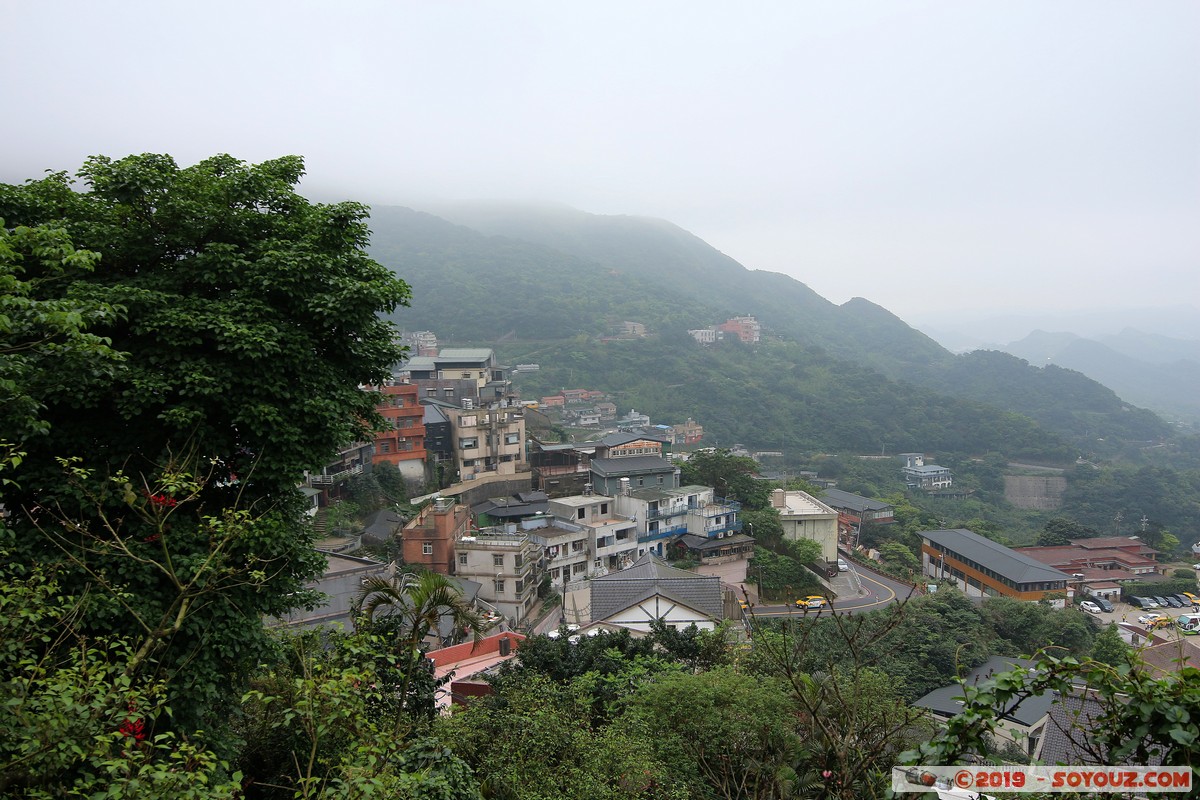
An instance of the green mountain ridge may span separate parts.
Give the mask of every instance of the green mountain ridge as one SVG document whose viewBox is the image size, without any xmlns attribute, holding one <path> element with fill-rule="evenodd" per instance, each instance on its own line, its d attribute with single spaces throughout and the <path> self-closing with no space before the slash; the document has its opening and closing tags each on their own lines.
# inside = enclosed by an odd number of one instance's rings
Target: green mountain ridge
<svg viewBox="0 0 1200 800">
<path fill-rule="evenodd" d="M 1149 412 L 1129 406 L 1108 389 L 1070 370 L 1036 368 L 1014 356 L 989 350 L 956 356 L 876 303 L 859 297 L 836 306 L 793 277 L 748 269 L 681 228 L 663 220 L 593 215 L 567 208 L 477 204 L 438 209 L 440 216 L 401 207 L 378 207 L 372 212 L 372 254 L 412 284 L 414 305 L 396 316 L 406 329 L 433 329 L 444 343 L 502 344 L 515 360 L 543 362 L 545 380 L 620 391 L 624 387 L 605 384 L 601 359 L 583 343 L 615 332 L 623 319 L 645 323 L 658 344 L 640 348 L 642 373 L 652 377 L 661 371 L 658 365 L 685 347 L 696 373 L 705 373 L 706 351 L 688 338 L 687 329 L 710 326 L 736 314 L 754 314 L 763 326 L 765 339 L 798 343 L 793 368 L 802 372 L 811 358 L 840 364 L 819 386 L 763 386 L 758 406 L 781 407 L 798 416 L 821 390 L 844 404 L 841 416 L 866 428 L 887 431 L 890 425 L 877 417 L 918 402 L 923 408 L 950 403 L 949 415 L 961 420 L 960 404 L 1029 417 L 1057 435 L 1044 440 L 1045 450 L 1065 457 L 1064 441 L 1086 457 L 1107 457 L 1171 434 L 1171 428 Z M 706 402 L 715 393 L 701 386 L 689 413 L 684 401 L 644 387 L 626 390 L 649 412 L 697 415 L 705 405 L 708 417 L 738 413 Z M 848 384 L 862 371 L 896 398 L 890 412 L 877 403 L 866 403 L 876 418 L 854 420 L 863 391 Z M 980 452 L 987 437 L 953 437 L 963 452 Z M 818 437 L 830 447 L 848 447 L 864 439 L 847 433 L 840 438 Z M 759 363 L 761 348 L 746 348 L 741 357 L 749 364 Z M 808 440 L 811 425 L 804 435 L 782 432 L 783 439 Z M 913 449 L 935 449 L 931 443 L 916 441 Z M 757 365 L 764 375 L 778 366 Z M 739 434 L 739 441 L 755 442 L 754 436 Z M 574 347 L 556 347 L 568 339 Z M 626 380 L 637 371 L 623 370 Z M 981 419 L 979 428 L 994 427 Z"/>
</svg>

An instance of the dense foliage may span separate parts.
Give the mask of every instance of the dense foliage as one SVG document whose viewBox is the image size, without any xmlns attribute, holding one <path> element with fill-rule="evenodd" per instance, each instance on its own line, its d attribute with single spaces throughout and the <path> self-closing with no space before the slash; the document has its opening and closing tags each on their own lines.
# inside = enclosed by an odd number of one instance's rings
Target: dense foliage
<svg viewBox="0 0 1200 800">
<path fill-rule="evenodd" d="M 13 560 L 51 568 L 65 595 L 80 598 L 74 635 L 123 638 L 133 650 L 123 672 L 132 679 L 153 675 L 174 715 L 154 723 L 168 730 L 207 729 L 218 744 L 228 722 L 227 705 L 266 650 L 261 619 L 313 601 L 302 583 L 324 567 L 300 519 L 296 487 L 304 470 L 318 466 L 366 430 L 374 416 L 374 399 L 358 386 L 381 381 L 401 352 L 381 316 L 408 300 L 408 287 L 364 253 L 366 208 L 356 204 L 313 205 L 293 190 L 304 170 L 301 158 L 287 157 L 253 166 L 222 155 L 182 169 L 168 156 L 144 155 L 120 159 L 92 158 L 81 169 L 82 191 L 62 172 L 20 186 L 0 185 L 0 218 L 6 228 L 0 253 L 0 277 L 12 291 L 0 335 L 0 384 L 6 396 L 0 434 L 14 454 L 3 489 Z M 64 643 L 46 642 L 47 659 Z"/>
</svg>

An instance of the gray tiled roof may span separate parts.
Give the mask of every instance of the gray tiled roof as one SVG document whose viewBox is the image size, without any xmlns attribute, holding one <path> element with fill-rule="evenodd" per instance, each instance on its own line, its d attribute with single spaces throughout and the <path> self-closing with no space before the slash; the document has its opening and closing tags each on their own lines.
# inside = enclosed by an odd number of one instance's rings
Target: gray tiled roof
<svg viewBox="0 0 1200 800">
<path fill-rule="evenodd" d="M 633 456 L 618 458 L 602 458 L 592 459 L 590 463 L 590 469 L 600 475 L 613 476 L 629 473 L 645 472 L 673 472 L 675 468 L 671 462 L 656 456 Z"/>
<path fill-rule="evenodd" d="M 1062 571 L 1048 566 L 1026 555 L 965 529 L 924 531 L 920 535 L 934 544 L 958 554 L 986 567 L 1017 584 L 1061 581 L 1070 580 L 1071 576 Z"/>
<path fill-rule="evenodd" d="M 599 441 L 600 444 L 610 447 L 613 447 L 641 440 L 645 440 L 652 441 L 663 444 L 670 444 L 669 440 L 658 434 L 650 433 L 615 432 L 602 437 Z"/>
<path fill-rule="evenodd" d="M 1015 668 L 1031 668 L 1034 662 L 1024 659 L 1005 657 L 991 657 L 983 664 L 970 671 L 961 681 L 932 691 L 916 701 L 913 705 L 931 710 L 943 716 L 953 716 L 962 711 L 963 686 L 979 684 L 997 673 L 1010 671 Z M 1006 713 L 1001 716 L 1029 728 L 1047 716 L 1055 699 L 1054 693 L 1047 692 L 1039 696 L 1027 698 L 1018 704 L 1014 701 L 1011 713 Z"/>
<path fill-rule="evenodd" d="M 733 544 L 739 544 L 755 540 L 751 537 L 743 534 L 736 534 L 732 536 L 720 539 L 710 538 L 692 534 L 683 534 L 678 540 L 687 546 L 688 550 L 703 552 L 719 549 Z"/>
<path fill-rule="evenodd" d="M 594 578 L 591 583 L 592 620 L 603 620 L 648 598 L 658 594 L 717 619 L 721 618 L 723 610 L 719 577 L 706 576 L 675 568 L 648 553 L 627 569 Z"/>
<path fill-rule="evenodd" d="M 1039 760 L 1044 764 L 1116 766 L 1110 755 L 1094 742 L 1091 732 L 1096 725 L 1096 720 L 1107 716 L 1104 708 L 1091 692 L 1081 688 L 1071 692 L 1056 696 L 1044 731 Z M 1127 759 L 1122 763 L 1156 766 L 1162 763 L 1161 757 L 1151 754 L 1144 762 Z"/>
</svg>

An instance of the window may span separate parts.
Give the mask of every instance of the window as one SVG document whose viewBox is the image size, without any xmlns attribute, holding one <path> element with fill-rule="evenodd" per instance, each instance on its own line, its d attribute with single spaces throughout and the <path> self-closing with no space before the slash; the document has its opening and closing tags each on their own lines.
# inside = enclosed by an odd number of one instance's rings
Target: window
<svg viewBox="0 0 1200 800">
<path fill-rule="evenodd" d="M 451 387 L 444 387 L 443 390 L 443 396 L 447 398 L 453 398 L 455 395 L 455 389 Z"/>
<path fill-rule="evenodd" d="M 462 372 L 461 375 L 462 379 L 468 380 L 472 377 L 470 372 Z"/>
<path fill-rule="evenodd" d="M 380 444 L 380 451 L 383 453 L 391 453 L 391 443 L 387 441 L 381 441 Z"/>
<path fill-rule="evenodd" d="M 479 446 L 478 441 L 478 437 L 464 437 L 459 440 L 460 449 L 464 450 L 477 448 Z"/>
<path fill-rule="evenodd" d="M 577 519 L 581 520 L 585 519 L 586 509 L 581 507 L 582 508 L 577 509 Z"/>
<path fill-rule="evenodd" d="M 468 553 L 461 553 L 458 557 L 458 561 L 459 565 L 464 566 L 468 565 Z"/>
<path fill-rule="evenodd" d="M 573 542 L 572 543 L 571 548 L 572 552 L 581 552 L 584 548 L 584 540 L 578 540 Z"/>
<path fill-rule="evenodd" d="M 576 575 L 586 573 L 586 563 L 578 563 L 572 566 L 572 574 Z"/>
<path fill-rule="evenodd" d="M 425 388 L 425 393 L 427 397 L 436 397 L 437 393 L 437 388 Z"/>
<path fill-rule="evenodd" d="M 608 515 L 608 505 L 609 504 L 605 503 L 600 504 L 600 509 L 599 513 L 602 515 Z"/>
<path fill-rule="evenodd" d="M 504 564 L 504 555 L 495 554 L 493 557 L 493 566 L 498 567 L 502 567 Z"/>
<path fill-rule="evenodd" d="M 505 581 L 503 580 L 497 579 L 493 581 L 494 587 L 494 591 L 496 595 L 501 595 L 505 593 Z"/>
<path fill-rule="evenodd" d="M 506 444 L 512 445 L 513 444 L 520 444 L 520 437 L 519 433 L 507 433 L 504 440 Z"/>
<path fill-rule="evenodd" d="M 519 595 L 523 592 L 524 588 L 524 580 L 518 579 L 515 583 L 515 594 Z"/>
<path fill-rule="evenodd" d="M 433 555 L 433 547 L 432 543 L 422 543 L 422 551 L 423 555 Z"/>
</svg>

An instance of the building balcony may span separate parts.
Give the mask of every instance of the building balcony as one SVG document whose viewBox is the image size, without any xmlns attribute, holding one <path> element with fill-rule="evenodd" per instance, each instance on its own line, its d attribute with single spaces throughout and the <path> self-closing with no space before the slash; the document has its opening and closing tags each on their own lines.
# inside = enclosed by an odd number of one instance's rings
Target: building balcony
<svg viewBox="0 0 1200 800">
<path fill-rule="evenodd" d="M 676 527 L 663 528 L 653 532 L 639 533 L 638 538 L 638 542 L 650 542 L 672 537 L 687 533 L 687 526 L 674 526 Z"/>
<path fill-rule="evenodd" d="M 308 477 L 308 483 L 312 486 L 332 486 L 349 479 L 350 477 L 363 474 L 364 470 L 363 465 L 356 465 L 349 468 L 335 472 L 324 472 L 320 474 L 310 474 Z"/>
<path fill-rule="evenodd" d="M 647 510 L 646 519 L 649 520 L 664 519 L 688 514 L 691 509 L 685 506 L 675 507 L 665 509 L 660 509 L 652 511 Z"/>
<path fill-rule="evenodd" d="M 709 538 L 716 538 L 718 534 L 729 535 L 743 531 L 743 523 L 740 521 L 737 522 L 723 526 L 706 527 L 704 530 L 704 535 Z"/>
</svg>

